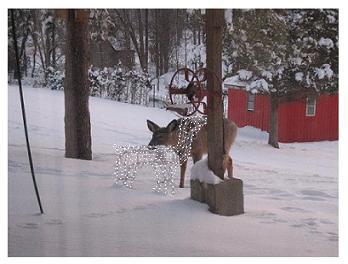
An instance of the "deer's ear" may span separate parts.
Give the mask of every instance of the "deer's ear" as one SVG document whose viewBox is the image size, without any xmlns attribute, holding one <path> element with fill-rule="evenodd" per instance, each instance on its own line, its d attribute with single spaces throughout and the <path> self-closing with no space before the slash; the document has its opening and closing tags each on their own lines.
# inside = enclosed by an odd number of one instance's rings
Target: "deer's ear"
<svg viewBox="0 0 348 264">
<path fill-rule="evenodd" d="M 170 132 L 174 131 L 178 126 L 178 121 L 175 119 L 171 121 L 167 126 L 167 127 L 169 131 Z"/>
<path fill-rule="evenodd" d="M 156 124 L 153 122 L 149 120 L 147 120 L 147 125 L 150 131 L 152 132 L 156 132 L 160 127 Z"/>
</svg>

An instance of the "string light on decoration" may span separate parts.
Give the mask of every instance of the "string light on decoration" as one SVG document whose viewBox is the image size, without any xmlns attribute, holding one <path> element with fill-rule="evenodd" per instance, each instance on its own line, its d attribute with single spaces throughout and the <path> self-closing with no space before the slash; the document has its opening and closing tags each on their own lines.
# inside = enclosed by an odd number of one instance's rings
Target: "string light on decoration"
<svg viewBox="0 0 348 264">
<path fill-rule="evenodd" d="M 168 192 L 175 193 L 174 175 L 179 162 L 178 156 L 173 147 L 161 146 L 152 147 L 146 146 L 120 146 L 114 145 L 116 156 L 114 167 L 115 183 L 120 184 L 121 183 L 128 188 L 133 189 L 137 171 L 141 167 L 148 165 L 151 166 L 154 171 L 155 184 L 153 188 L 153 191 L 160 193 L 168 194 Z"/>
<path fill-rule="evenodd" d="M 207 117 L 205 116 L 194 116 L 192 117 L 184 118 L 180 119 L 179 123 L 178 134 L 178 141 L 174 148 L 178 155 L 179 156 L 180 164 L 182 164 L 187 161 L 191 154 L 193 141 L 194 141 L 198 133 L 202 128 L 204 126 L 207 124 Z"/>
<path fill-rule="evenodd" d="M 134 183 L 138 169 L 146 165 L 151 166 L 154 172 L 154 177 L 155 183 L 152 189 L 154 192 L 168 194 L 168 192 L 175 193 L 175 185 L 174 180 L 177 167 L 187 161 L 191 154 L 192 144 L 201 128 L 207 124 L 207 118 L 204 116 L 192 116 L 194 117 L 183 118 L 179 120 L 178 135 L 178 143 L 174 146 L 144 146 L 122 146 L 114 145 L 116 157 L 114 166 L 115 184 L 123 184 L 126 188 L 134 189 Z"/>
</svg>

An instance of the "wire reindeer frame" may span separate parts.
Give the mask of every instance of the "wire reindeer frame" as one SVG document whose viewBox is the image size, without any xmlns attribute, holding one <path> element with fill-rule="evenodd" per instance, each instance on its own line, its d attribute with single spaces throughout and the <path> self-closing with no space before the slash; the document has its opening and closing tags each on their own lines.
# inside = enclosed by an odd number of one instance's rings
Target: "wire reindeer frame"
<svg viewBox="0 0 348 264">
<path fill-rule="evenodd" d="M 149 146 L 145 145 L 137 146 L 120 146 L 114 145 L 114 148 L 116 156 L 114 167 L 115 185 L 123 184 L 126 188 L 134 189 L 134 182 L 135 182 L 138 169 L 145 166 L 151 166 L 154 172 L 154 178 L 155 184 L 152 189 L 154 192 L 166 194 L 170 193 L 175 194 L 175 183 L 174 178 L 177 167 L 186 161 L 191 153 L 192 144 L 197 134 L 204 125 L 206 125 L 207 121 L 206 117 L 198 116 L 193 116 L 195 117 L 184 118 L 180 121 L 178 133 L 178 143 L 174 146 Z"/>
</svg>

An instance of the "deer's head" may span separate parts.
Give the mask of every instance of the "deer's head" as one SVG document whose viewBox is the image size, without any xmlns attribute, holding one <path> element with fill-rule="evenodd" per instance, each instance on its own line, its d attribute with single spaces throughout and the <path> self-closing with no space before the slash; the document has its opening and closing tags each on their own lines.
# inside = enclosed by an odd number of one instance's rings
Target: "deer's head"
<svg viewBox="0 0 348 264">
<path fill-rule="evenodd" d="M 159 126 L 155 123 L 149 120 L 147 120 L 147 125 L 150 131 L 153 133 L 151 141 L 149 142 L 149 146 L 162 145 L 169 146 L 173 146 L 177 144 L 178 136 L 177 132 L 178 128 L 178 120 L 174 119 L 165 127 L 161 127 Z"/>
</svg>

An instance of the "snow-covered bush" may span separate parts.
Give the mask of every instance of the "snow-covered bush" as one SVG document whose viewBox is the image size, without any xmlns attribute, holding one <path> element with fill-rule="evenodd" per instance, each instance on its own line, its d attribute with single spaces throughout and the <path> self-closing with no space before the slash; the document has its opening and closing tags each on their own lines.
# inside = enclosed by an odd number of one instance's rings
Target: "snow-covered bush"
<svg viewBox="0 0 348 264">
<path fill-rule="evenodd" d="M 90 96 L 98 96 L 108 98 L 114 100 L 136 104 L 148 105 L 149 99 L 148 95 L 152 87 L 147 73 L 132 71 L 125 72 L 119 64 L 118 66 L 100 69 L 92 66 L 89 70 L 90 92 Z"/>
<path fill-rule="evenodd" d="M 126 85 L 126 80 L 124 74 L 121 67 L 116 67 L 110 74 L 110 81 L 108 87 L 108 97 L 113 100 L 121 101 L 121 97 L 124 92 Z"/>
<path fill-rule="evenodd" d="M 47 87 L 51 89 L 52 90 L 60 90 L 64 89 L 64 80 L 65 76 L 63 71 L 57 70 L 52 67 L 48 67 L 46 73 L 47 79 Z"/>
<path fill-rule="evenodd" d="M 126 78 L 127 88 L 126 98 L 126 102 L 129 102 L 133 104 L 138 104 L 147 105 L 148 103 L 148 95 L 151 89 L 151 85 L 148 74 L 142 72 L 130 71 L 125 74 Z"/>
<path fill-rule="evenodd" d="M 101 69 L 91 66 L 89 70 L 90 91 L 90 95 L 93 96 L 98 96 L 103 97 L 108 94 L 107 93 L 107 89 L 110 84 L 110 73 L 109 75 L 110 70 L 109 69 L 105 67 L 106 68 Z"/>
</svg>

